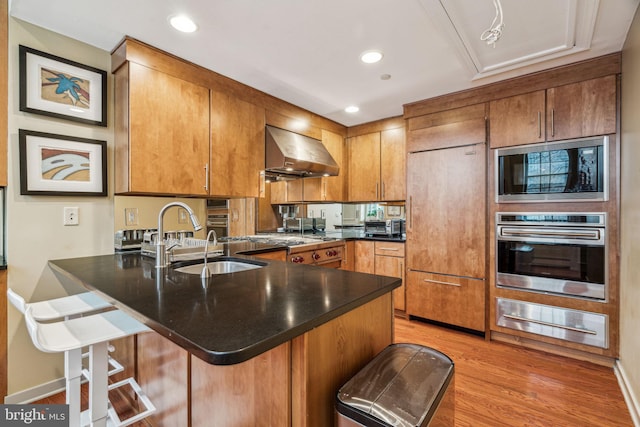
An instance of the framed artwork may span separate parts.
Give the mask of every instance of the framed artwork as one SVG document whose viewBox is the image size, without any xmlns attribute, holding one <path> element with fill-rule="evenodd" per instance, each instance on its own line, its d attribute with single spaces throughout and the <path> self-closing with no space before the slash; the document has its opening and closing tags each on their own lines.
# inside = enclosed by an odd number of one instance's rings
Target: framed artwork
<svg viewBox="0 0 640 427">
<path fill-rule="evenodd" d="M 98 69 L 20 45 L 19 50 L 20 96 L 20 110 L 27 112 L 65 119 L 93 125 L 107 126 L 107 115 L 106 72 Z"/>
<path fill-rule="evenodd" d="M 19 129 L 20 186 L 20 194 L 27 195 L 107 196 L 107 185 L 106 172 L 107 168 L 106 151 L 106 141 L 100 141 L 89 139 L 38 132 Z"/>
</svg>

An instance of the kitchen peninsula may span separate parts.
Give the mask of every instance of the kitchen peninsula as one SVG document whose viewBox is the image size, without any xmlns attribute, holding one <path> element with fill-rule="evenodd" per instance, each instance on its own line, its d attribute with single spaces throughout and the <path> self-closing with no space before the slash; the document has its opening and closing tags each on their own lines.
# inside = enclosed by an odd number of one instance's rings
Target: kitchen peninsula
<svg viewBox="0 0 640 427">
<path fill-rule="evenodd" d="M 156 269 L 153 259 L 144 257 L 137 252 L 50 261 L 49 265 L 62 281 L 71 280 L 94 291 L 122 310 L 149 326 L 154 331 L 137 337 L 135 351 L 139 383 L 160 411 L 151 419 L 154 425 L 232 426 L 237 425 L 323 426 L 333 424 L 333 406 L 336 389 L 392 341 L 393 325 L 392 290 L 400 285 L 399 279 L 255 258 L 237 254 L 258 249 L 269 250 L 267 246 L 247 242 L 224 244 L 225 255 L 265 264 L 261 268 L 230 274 L 214 275 L 204 283 L 199 275 L 181 273 L 172 268 Z"/>
</svg>

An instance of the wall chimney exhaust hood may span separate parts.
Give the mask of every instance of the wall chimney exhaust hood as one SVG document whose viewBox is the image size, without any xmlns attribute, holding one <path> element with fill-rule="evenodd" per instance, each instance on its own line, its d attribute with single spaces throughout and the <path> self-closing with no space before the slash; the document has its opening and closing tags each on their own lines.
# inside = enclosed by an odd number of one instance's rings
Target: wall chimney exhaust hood
<svg viewBox="0 0 640 427">
<path fill-rule="evenodd" d="M 312 138 L 289 131 L 267 125 L 265 143 L 265 169 L 267 174 L 292 178 L 297 177 L 310 177 L 335 176 L 339 174 L 339 166 L 319 139 Z"/>
</svg>

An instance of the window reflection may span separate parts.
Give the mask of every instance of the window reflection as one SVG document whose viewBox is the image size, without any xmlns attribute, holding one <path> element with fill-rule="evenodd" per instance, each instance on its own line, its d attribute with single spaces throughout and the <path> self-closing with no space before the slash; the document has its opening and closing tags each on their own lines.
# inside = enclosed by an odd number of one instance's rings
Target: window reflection
<svg viewBox="0 0 640 427">
<path fill-rule="evenodd" d="M 551 151 L 535 152 L 526 155 L 527 169 L 527 180 L 526 184 L 527 188 L 527 193 L 549 193 L 564 192 L 567 184 L 569 169 L 569 156 L 567 150 L 555 150 Z"/>
</svg>

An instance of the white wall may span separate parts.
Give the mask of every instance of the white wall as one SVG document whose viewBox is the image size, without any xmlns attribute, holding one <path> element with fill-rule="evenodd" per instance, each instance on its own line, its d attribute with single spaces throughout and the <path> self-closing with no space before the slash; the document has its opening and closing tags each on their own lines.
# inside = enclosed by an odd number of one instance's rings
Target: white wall
<svg viewBox="0 0 640 427">
<path fill-rule="evenodd" d="M 112 191 L 113 185 L 113 81 L 110 71 L 110 57 L 109 53 L 20 21 L 9 18 L 9 95 L 8 116 L 9 134 L 8 147 L 7 239 L 8 285 L 29 301 L 38 301 L 81 291 L 78 287 L 60 284 L 47 266 L 47 260 L 112 253 L 114 224 Z M 108 71 L 108 127 L 91 126 L 19 111 L 19 91 L 18 48 L 20 44 Z M 108 155 L 109 197 L 28 196 L 20 196 L 20 187 L 18 147 L 18 129 L 25 129 L 108 141 Z M 8 310 L 8 391 L 9 395 L 64 376 L 61 356 L 41 353 L 34 348 L 30 340 L 20 313 L 11 306 Z M 63 208 L 67 206 L 79 207 L 80 225 L 66 227 L 62 225 Z"/>
<path fill-rule="evenodd" d="M 623 50 L 621 91 L 622 95 L 621 140 L 621 271 L 620 280 L 621 284 L 620 305 L 620 362 L 631 399 L 635 401 L 635 411 L 640 411 L 639 403 L 640 395 L 640 235 L 640 85 L 640 10 L 638 8 Z M 636 423 L 640 424 L 640 419 L 636 418 Z"/>
</svg>

